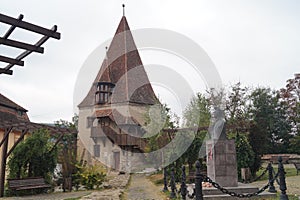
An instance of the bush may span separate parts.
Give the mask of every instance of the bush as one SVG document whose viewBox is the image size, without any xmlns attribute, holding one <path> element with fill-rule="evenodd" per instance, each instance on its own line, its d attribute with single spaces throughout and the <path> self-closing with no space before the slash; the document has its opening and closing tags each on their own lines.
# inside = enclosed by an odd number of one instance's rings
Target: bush
<svg viewBox="0 0 300 200">
<path fill-rule="evenodd" d="M 9 178 L 16 178 L 37 177 L 41 176 L 45 178 L 49 182 L 52 175 L 56 166 L 57 160 L 57 149 L 54 147 L 46 130 L 40 130 L 35 132 L 25 140 L 16 147 L 11 156 L 8 163 L 9 171 Z"/>
<path fill-rule="evenodd" d="M 247 168 L 251 166 L 253 164 L 255 157 L 254 153 L 246 135 L 238 134 L 237 133 L 235 140 L 237 157 L 237 161 L 238 175 L 240 179 L 241 177 L 241 168 Z"/>
<path fill-rule="evenodd" d="M 39 177 L 43 177 L 49 183 L 51 183 L 51 178 L 55 169 L 57 161 L 57 150 L 50 138 L 49 133 L 45 130 L 42 129 L 35 132 L 17 146 L 12 153 L 8 162 L 8 166 L 9 170 L 8 178 L 16 178 Z M 34 191 L 19 191 L 17 195 L 21 195 L 31 193 L 42 193 L 46 189 L 34 189 Z M 7 191 L 9 195 L 11 191 Z"/>
<path fill-rule="evenodd" d="M 76 165 L 77 167 L 77 172 L 74 176 L 73 178 L 74 184 L 77 189 L 79 188 L 79 185 L 83 185 L 86 189 L 90 189 L 91 190 L 97 188 L 95 189 L 99 189 L 101 185 L 105 179 L 106 175 L 105 173 L 105 169 L 101 166 L 97 165 L 93 166 L 82 166 Z"/>
</svg>

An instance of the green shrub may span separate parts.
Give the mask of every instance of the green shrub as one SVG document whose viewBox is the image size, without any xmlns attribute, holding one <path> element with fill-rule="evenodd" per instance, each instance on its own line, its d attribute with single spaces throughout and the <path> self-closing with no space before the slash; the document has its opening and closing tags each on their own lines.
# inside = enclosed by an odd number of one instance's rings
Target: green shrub
<svg viewBox="0 0 300 200">
<path fill-rule="evenodd" d="M 104 168 L 101 166 L 96 165 L 94 166 L 82 166 L 76 165 L 78 169 L 76 174 L 74 175 L 73 179 L 75 187 L 78 189 L 79 185 L 83 185 L 86 189 L 99 189 L 101 184 L 102 184 L 105 179 L 106 175 Z"/>
<path fill-rule="evenodd" d="M 40 176 L 45 178 L 49 182 L 52 175 L 56 166 L 57 160 L 57 149 L 54 147 L 50 137 L 46 130 L 38 130 L 17 146 L 14 150 L 8 162 L 9 172 L 8 178 L 13 178 L 38 177 Z"/>
</svg>

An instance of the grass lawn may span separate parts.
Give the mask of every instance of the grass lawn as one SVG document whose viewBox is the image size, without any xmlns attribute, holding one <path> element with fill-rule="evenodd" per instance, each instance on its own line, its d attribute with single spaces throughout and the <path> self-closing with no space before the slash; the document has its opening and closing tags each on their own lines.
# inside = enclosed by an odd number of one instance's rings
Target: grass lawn
<svg viewBox="0 0 300 200">
<path fill-rule="evenodd" d="M 294 166 L 295 165 L 287 164 L 285 165 L 284 166 L 285 171 L 286 173 L 286 177 L 295 176 L 297 175 L 297 171 Z M 256 173 L 257 177 L 263 173 L 263 172 L 266 168 L 267 167 L 266 164 L 263 164 L 261 169 Z M 260 179 L 258 180 L 268 180 L 268 172 Z M 276 174 L 278 171 L 278 165 L 273 165 L 273 168 Z"/>
</svg>

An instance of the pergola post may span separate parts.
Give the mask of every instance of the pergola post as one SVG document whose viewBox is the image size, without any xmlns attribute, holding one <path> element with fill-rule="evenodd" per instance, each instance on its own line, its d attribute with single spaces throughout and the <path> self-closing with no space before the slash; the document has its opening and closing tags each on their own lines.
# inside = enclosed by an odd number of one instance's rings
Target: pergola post
<svg viewBox="0 0 300 200">
<path fill-rule="evenodd" d="M 15 142 L 6 155 L 6 158 L 10 157 L 9 156 L 18 144 L 22 141 L 23 141 L 25 134 L 27 134 L 28 130 L 29 129 L 24 129 L 26 130 L 22 130 L 22 132 L 20 136 L 16 142 Z"/>
<path fill-rule="evenodd" d="M 13 127 L 11 127 L 7 129 L 6 128 L 4 136 L 8 136 L 2 139 L 5 139 L 3 140 L 2 153 L 1 164 L 0 181 L 0 197 L 3 197 L 4 195 L 5 178 L 6 163 L 7 153 L 9 137 L 9 133 L 12 131 Z"/>
</svg>

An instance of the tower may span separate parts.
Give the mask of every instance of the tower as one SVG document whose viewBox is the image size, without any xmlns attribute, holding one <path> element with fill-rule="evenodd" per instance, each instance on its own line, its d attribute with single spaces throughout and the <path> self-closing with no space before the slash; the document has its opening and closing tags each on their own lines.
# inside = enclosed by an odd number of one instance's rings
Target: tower
<svg viewBox="0 0 300 200">
<path fill-rule="evenodd" d="M 123 15 L 111 43 L 106 52 L 106 56 L 92 85 L 87 95 L 78 106 L 79 110 L 79 136 L 83 145 L 90 153 L 90 158 L 85 158 L 88 160 L 96 159 L 117 170 L 126 171 L 131 171 L 133 162 L 137 164 L 139 159 L 143 159 L 142 154 L 134 154 L 144 152 L 146 143 L 142 137 L 145 133 L 143 126 L 146 122 L 146 115 L 149 107 L 159 103 L 150 83 L 147 74 L 145 70 L 128 24 L 126 17 Z"/>
</svg>

